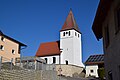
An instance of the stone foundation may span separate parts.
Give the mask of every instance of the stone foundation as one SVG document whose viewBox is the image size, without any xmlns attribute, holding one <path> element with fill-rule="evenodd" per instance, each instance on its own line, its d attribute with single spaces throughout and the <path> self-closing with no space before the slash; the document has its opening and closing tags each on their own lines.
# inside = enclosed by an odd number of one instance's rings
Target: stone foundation
<svg viewBox="0 0 120 80">
<path fill-rule="evenodd" d="M 82 72 L 84 68 L 79 66 L 71 65 L 70 64 L 68 65 L 60 64 L 62 65 L 56 65 L 56 67 L 57 75 L 61 75 L 60 74 L 65 76 L 76 77 L 80 77 L 80 73 Z"/>
</svg>

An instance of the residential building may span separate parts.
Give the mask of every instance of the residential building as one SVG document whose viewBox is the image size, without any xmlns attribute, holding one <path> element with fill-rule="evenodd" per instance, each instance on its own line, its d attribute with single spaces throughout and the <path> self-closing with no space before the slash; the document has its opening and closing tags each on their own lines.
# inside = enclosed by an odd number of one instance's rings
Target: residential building
<svg viewBox="0 0 120 80">
<path fill-rule="evenodd" d="M 104 55 L 105 59 L 104 57 L 105 66 L 106 78 L 108 80 L 120 80 L 120 0 L 100 0 L 100 1 L 96 14 L 92 27 L 93 31 L 95 35 L 98 40 L 102 38 L 103 38 L 103 43 Z"/>
<path fill-rule="evenodd" d="M 26 47 L 26 45 L 8 36 L 4 34 L 0 31 L 0 54 L 2 62 L 8 62 L 9 61 L 10 63 L 11 59 L 13 63 L 15 63 L 15 59 L 16 57 L 20 57 L 21 50 L 22 48 L 20 47 Z"/>
<path fill-rule="evenodd" d="M 86 69 L 86 77 L 92 76 L 97 77 L 99 77 L 98 73 L 98 69 L 103 68 L 104 68 L 104 55 L 103 54 L 100 54 L 96 55 L 90 55 L 88 59 L 87 59 L 85 63 Z"/>
<path fill-rule="evenodd" d="M 74 72 L 76 71 L 80 73 L 82 70 L 84 66 L 82 62 L 82 51 L 81 47 L 82 49 L 81 33 L 76 22 L 74 17 L 73 14 L 72 10 L 71 9 L 68 15 L 64 24 L 63 25 L 61 30 L 60 31 L 60 40 L 58 41 L 53 42 L 41 43 L 36 54 L 37 57 L 41 57 L 46 60 L 46 63 L 51 64 L 60 64 L 63 66 L 60 66 L 59 71 L 62 71 L 62 75 L 63 74 L 70 76 L 74 76 L 72 74 L 76 73 Z M 69 74 L 68 71 L 66 71 L 66 67 L 70 67 L 68 68 L 67 69 L 69 70 Z M 72 73 L 69 75 L 70 71 Z M 74 67 L 74 69 L 72 68 Z M 80 71 L 79 69 L 80 67 Z M 73 69 L 73 72 L 72 70 Z"/>
</svg>

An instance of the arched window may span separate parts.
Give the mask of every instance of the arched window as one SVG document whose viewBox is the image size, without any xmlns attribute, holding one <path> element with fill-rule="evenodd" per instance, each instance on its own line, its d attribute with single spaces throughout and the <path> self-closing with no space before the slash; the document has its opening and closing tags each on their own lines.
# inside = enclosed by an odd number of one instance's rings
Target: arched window
<svg viewBox="0 0 120 80">
<path fill-rule="evenodd" d="M 76 31 L 75 33 L 75 37 L 77 35 Z"/>
<path fill-rule="evenodd" d="M 53 63 L 56 63 L 56 57 L 53 57 Z"/>
<path fill-rule="evenodd" d="M 69 32 L 69 37 L 70 35 L 70 30 Z"/>
<path fill-rule="evenodd" d="M 68 65 L 68 61 L 66 59 L 66 65 Z"/>
<path fill-rule="evenodd" d="M 47 62 L 47 58 L 45 58 L 46 64 Z"/>
<path fill-rule="evenodd" d="M 63 36 L 65 36 L 65 32 L 64 31 Z"/>
</svg>

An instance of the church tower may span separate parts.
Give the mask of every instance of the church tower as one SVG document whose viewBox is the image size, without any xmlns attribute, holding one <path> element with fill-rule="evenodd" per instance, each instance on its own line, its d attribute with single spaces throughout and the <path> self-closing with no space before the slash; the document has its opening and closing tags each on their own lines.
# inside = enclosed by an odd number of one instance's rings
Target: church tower
<svg viewBox="0 0 120 80">
<path fill-rule="evenodd" d="M 83 63 L 82 62 L 82 54 L 81 39 L 81 34 L 77 24 L 73 15 L 72 10 L 70 10 L 70 11 L 63 26 L 62 25 L 62 29 L 60 31 L 60 48 L 62 52 L 61 55 L 61 64 L 68 64 L 75 65 L 79 66 L 84 67 Z"/>
</svg>

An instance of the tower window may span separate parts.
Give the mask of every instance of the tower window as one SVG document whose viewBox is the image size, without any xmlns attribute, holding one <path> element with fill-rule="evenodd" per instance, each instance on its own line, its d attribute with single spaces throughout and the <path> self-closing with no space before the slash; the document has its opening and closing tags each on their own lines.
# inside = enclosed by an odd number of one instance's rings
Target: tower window
<svg viewBox="0 0 120 80">
<path fill-rule="evenodd" d="M 70 35 L 70 30 L 69 32 L 69 37 Z"/>
<path fill-rule="evenodd" d="M 56 63 L 56 57 L 53 57 L 53 63 Z"/>
<path fill-rule="evenodd" d="M 4 50 L 4 46 L 2 45 L 0 45 L 0 50 Z"/>
<path fill-rule="evenodd" d="M 66 65 L 68 65 L 68 61 L 66 59 Z"/>
<path fill-rule="evenodd" d="M 79 39 L 79 35 L 78 33 L 78 37 Z"/>
<path fill-rule="evenodd" d="M 77 35 L 76 31 L 75 33 L 75 37 Z"/>
<path fill-rule="evenodd" d="M 46 64 L 47 62 L 47 58 L 45 58 Z"/>
<path fill-rule="evenodd" d="M 65 36 L 65 32 L 64 31 L 63 36 Z"/>
<path fill-rule="evenodd" d="M 12 54 L 15 54 L 15 50 L 13 48 L 12 50 Z"/>
<path fill-rule="evenodd" d="M 65 33 L 68 34 L 68 32 Z"/>
</svg>

